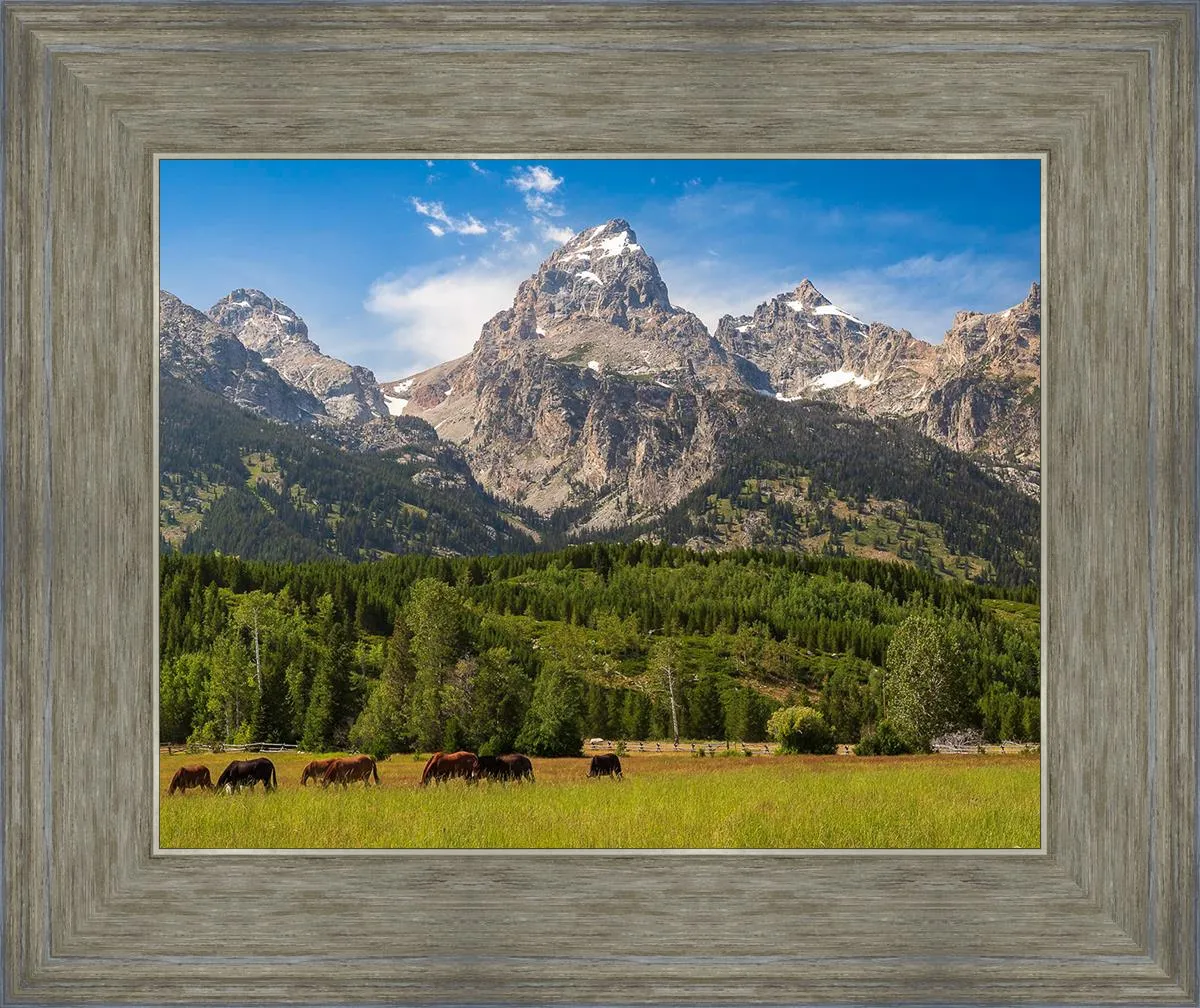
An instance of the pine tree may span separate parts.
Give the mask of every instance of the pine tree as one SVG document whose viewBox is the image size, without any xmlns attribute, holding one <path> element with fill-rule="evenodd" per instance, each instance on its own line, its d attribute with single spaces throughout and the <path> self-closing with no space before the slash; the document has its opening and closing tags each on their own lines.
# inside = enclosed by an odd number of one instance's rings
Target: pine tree
<svg viewBox="0 0 1200 1008">
<path fill-rule="evenodd" d="M 545 665 L 535 681 L 533 695 L 521 732 L 516 741 L 517 748 L 529 754 L 546 757 L 557 756 L 579 756 L 582 752 L 582 685 L 577 675 L 557 662 L 552 661 Z"/>
</svg>

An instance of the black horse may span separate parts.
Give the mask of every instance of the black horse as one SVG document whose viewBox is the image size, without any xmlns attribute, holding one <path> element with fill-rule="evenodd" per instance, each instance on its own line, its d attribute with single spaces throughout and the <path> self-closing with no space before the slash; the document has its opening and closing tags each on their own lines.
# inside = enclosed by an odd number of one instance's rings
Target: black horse
<svg viewBox="0 0 1200 1008">
<path fill-rule="evenodd" d="M 534 778 L 532 764 L 527 756 L 520 754 L 507 754 L 498 758 L 507 767 L 508 779 L 519 780 L 527 779 L 532 782 Z"/>
<path fill-rule="evenodd" d="M 278 786 L 274 764 L 268 758 L 259 758 L 254 760 L 233 761 L 223 771 L 216 785 L 218 791 L 228 787 L 235 791 L 244 786 L 252 788 L 256 782 L 261 781 L 265 790 L 271 790 Z"/>
<path fill-rule="evenodd" d="M 620 761 L 617 755 L 613 753 L 593 756 L 588 773 L 588 778 L 609 775 L 623 780 Z"/>
<path fill-rule="evenodd" d="M 478 764 L 475 774 L 476 779 L 507 780 L 509 775 L 509 769 L 500 757 L 480 755 L 478 759 Z"/>
<path fill-rule="evenodd" d="M 502 781 L 515 780 L 534 779 L 531 761 L 526 756 L 519 754 L 508 754 L 501 756 L 479 756 L 476 777 Z"/>
</svg>

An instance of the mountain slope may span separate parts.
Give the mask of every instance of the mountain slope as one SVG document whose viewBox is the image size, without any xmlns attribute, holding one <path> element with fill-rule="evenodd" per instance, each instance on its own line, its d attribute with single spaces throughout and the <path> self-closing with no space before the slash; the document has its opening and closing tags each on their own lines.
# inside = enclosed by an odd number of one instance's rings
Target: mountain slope
<svg viewBox="0 0 1200 1008">
<path fill-rule="evenodd" d="M 371 371 L 325 355 L 309 337 L 307 326 L 297 313 L 287 305 L 257 290 L 238 288 L 211 307 L 207 314 L 218 325 L 233 335 L 247 348 L 256 352 L 290 385 L 313 396 L 322 402 L 326 414 L 339 424 L 361 424 L 371 419 L 387 416 L 388 412 Z"/>
<path fill-rule="evenodd" d="M 287 426 L 258 418 L 202 388 L 165 374 L 160 376 L 160 510 L 164 538 L 169 545 L 188 551 L 219 551 L 249 558 L 295 561 L 337 556 L 360 559 L 412 552 L 456 554 L 520 551 L 531 548 L 534 542 L 484 493 L 460 460 L 455 470 L 434 441 L 400 455 L 354 453 Z"/>
<path fill-rule="evenodd" d="M 745 413 L 721 468 L 708 480 L 662 516 L 615 536 L 627 539 L 642 535 L 695 549 L 788 548 L 885 560 L 903 560 L 948 576 L 1013 585 L 1035 582 L 1040 565 L 1039 508 L 1035 500 L 1003 483 L 970 458 L 919 434 L 911 425 L 894 418 L 870 418 L 818 402 L 785 403 L 756 397 Z"/>
</svg>

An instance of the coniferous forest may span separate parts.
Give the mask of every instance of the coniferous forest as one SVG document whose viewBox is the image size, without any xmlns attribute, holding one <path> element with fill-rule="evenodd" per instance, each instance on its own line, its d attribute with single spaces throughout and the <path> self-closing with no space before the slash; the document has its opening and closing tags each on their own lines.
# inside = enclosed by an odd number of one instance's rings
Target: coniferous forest
<svg viewBox="0 0 1200 1008">
<path fill-rule="evenodd" d="M 585 738 L 763 740 L 772 711 L 799 703 L 820 710 L 840 743 L 875 737 L 884 716 L 885 662 L 898 627 L 928 615 L 962 667 L 961 723 L 979 727 L 989 739 L 1036 739 L 1039 734 L 1039 600 L 1035 585 L 1007 589 L 945 578 L 906 564 L 792 552 L 698 552 L 637 541 L 572 546 L 553 552 L 462 557 L 398 556 L 358 565 L 334 559 L 305 563 L 250 561 L 216 554 L 166 553 L 161 557 L 160 734 L 163 743 L 279 741 L 317 752 L 352 748 L 376 754 L 468 748 L 483 754 L 518 750 L 541 756 L 577 753 Z"/>
</svg>

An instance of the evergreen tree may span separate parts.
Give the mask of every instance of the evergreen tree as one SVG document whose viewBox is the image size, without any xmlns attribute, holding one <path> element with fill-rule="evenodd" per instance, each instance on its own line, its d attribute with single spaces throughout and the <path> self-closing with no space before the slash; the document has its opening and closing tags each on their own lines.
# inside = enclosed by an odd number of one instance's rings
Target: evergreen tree
<svg viewBox="0 0 1200 1008">
<path fill-rule="evenodd" d="M 404 618 L 400 615 L 395 621 L 392 634 L 387 643 L 382 673 L 350 732 L 350 741 L 354 747 L 379 759 L 396 752 L 409 751 L 413 742 L 407 731 L 406 705 L 415 677 L 415 667 L 411 650 L 411 632 Z"/>
<path fill-rule="evenodd" d="M 444 690 L 449 674 L 466 649 L 465 613 L 461 597 L 453 587 L 439 579 L 421 578 L 412 588 L 406 615 L 411 634 L 411 647 L 414 665 L 414 678 L 409 705 L 409 730 L 415 737 L 417 748 L 422 751 L 442 749 L 447 719 Z"/>
<path fill-rule="evenodd" d="M 497 755 L 512 752 L 516 747 L 516 741 L 525 721 L 530 701 L 531 685 L 529 679 L 515 666 L 508 648 L 498 647 L 487 650 L 479 656 L 469 720 L 478 751 L 485 755 Z"/>
<path fill-rule="evenodd" d="M 314 676 L 305 717 L 302 744 L 307 751 L 326 751 L 336 748 L 346 748 L 349 742 L 349 733 L 353 718 L 353 700 L 350 687 L 350 671 L 354 659 L 349 630 L 343 613 L 336 609 L 331 596 L 327 595 L 321 599 L 319 613 L 324 633 L 324 648 Z"/>
<path fill-rule="evenodd" d="M 516 745 L 520 751 L 537 756 L 579 756 L 582 751 L 582 685 L 577 675 L 560 663 L 552 660 L 543 667 L 534 684 L 533 695 Z"/>
</svg>

